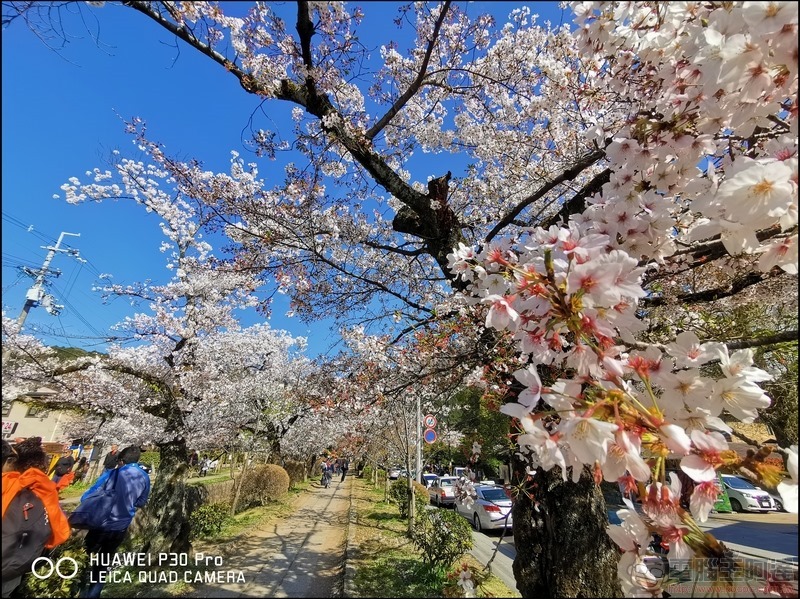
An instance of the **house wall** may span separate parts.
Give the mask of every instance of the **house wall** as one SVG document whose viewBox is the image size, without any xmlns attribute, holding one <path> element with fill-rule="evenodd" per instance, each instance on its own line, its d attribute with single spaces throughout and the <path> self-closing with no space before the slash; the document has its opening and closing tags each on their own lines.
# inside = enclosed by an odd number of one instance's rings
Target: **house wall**
<svg viewBox="0 0 800 599">
<path fill-rule="evenodd" d="M 70 441 L 64 431 L 64 426 L 70 417 L 67 412 L 56 410 L 44 410 L 20 401 L 13 401 L 8 410 L 8 414 L 3 413 L 3 438 L 10 440 L 19 438 L 40 437 L 44 443 L 50 442 L 65 443 Z M 7 431 L 8 423 L 16 423 L 16 426 Z"/>
</svg>

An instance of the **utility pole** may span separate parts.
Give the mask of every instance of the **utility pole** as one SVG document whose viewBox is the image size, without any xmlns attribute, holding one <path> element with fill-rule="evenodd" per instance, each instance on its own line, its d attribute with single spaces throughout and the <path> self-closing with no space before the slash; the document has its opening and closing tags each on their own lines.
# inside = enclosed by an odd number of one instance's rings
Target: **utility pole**
<svg viewBox="0 0 800 599">
<path fill-rule="evenodd" d="M 49 250 L 41 269 L 39 269 L 34 282 L 26 294 L 26 300 L 21 312 L 17 320 L 18 330 L 21 330 L 31 308 L 42 304 L 50 314 L 57 315 L 63 307 L 54 303 L 55 301 L 53 297 L 45 293 L 44 286 L 50 263 L 57 252 L 61 252 L 77 254 L 77 250 L 69 249 L 61 249 L 60 245 L 65 235 L 80 237 L 80 234 L 76 234 L 62 231 L 55 246 L 41 246 L 45 249 Z M 3 352 L 2 359 L 4 363 L 10 351 L 7 347 Z"/>
<path fill-rule="evenodd" d="M 417 393 L 416 408 L 416 477 L 417 482 L 422 483 L 422 425 L 421 404 L 420 395 Z"/>
</svg>

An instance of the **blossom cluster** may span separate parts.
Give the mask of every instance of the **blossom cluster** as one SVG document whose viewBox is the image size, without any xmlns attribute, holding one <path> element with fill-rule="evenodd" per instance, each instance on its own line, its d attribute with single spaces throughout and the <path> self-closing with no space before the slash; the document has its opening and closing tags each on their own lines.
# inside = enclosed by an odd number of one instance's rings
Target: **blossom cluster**
<svg viewBox="0 0 800 599">
<path fill-rule="evenodd" d="M 643 505 L 652 531 L 657 531 L 675 556 L 686 556 L 705 542 L 694 520 L 705 521 L 717 497 L 717 470 L 741 466 L 741 459 L 729 447 L 722 433 L 731 431 L 720 417 L 724 411 L 747 423 L 771 402 L 758 385 L 772 376 L 753 365 L 753 353 L 748 348 L 730 353 L 724 343 L 701 343 L 693 332 L 684 332 L 667 346 L 638 349 L 633 336 L 643 327 L 635 313 L 637 301 L 646 294 L 641 286 L 642 267 L 622 249 L 609 250 L 609 236 L 583 232 L 574 222 L 568 227 L 535 228 L 513 245 L 510 241 L 497 243 L 477 252 L 463 245 L 450 255 L 451 268 L 469 283 L 471 295 L 466 301 L 487 306 L 485 326 L 511 335 L 530 365 L 513 373 L 524 389 L 515 402 L 506 404 L 500 410 L 518 420 L 522 432 L 516 437 L 522 454 L 534 456 L 532 465 L 548 469 L 559 466 L 566 481 L 570 467 L 575 481 L 587 465 L 597 480 L 617 482 L 633 494 L 644 488 Z M 665 482 L 665 458 L 679 457 L 681 470 L 695 482 L 688 513 L 680 507 L 680 481 Z M 537 366 L 556 366 L 567 375 L 546 387 L 541 381 Z M 718 380 L 702 375 L 699 367 L 718 360 L 722 376 Z M 778 472 L 761 463 L 759 475 L 777 482 Z"/>
<path fill-rule="evenodd" d="M 749 423 L 771 402 L 759 385 L 772 377 L 753 365 L 752 350 L 729 351 L 723 343 L 701 343 L 693 331 L 685 331 L 664 347 L 636 343 L 643 324 L 636 315 L 637 303 L 647 295 L 642 286 L 643 264 L 675 262 L 679 247 L 718 237 L 729 254 L 761 254 L 758 268 L 797 274 L 797 7 L 789 3 L 667 4 L 574 2 L 578 26 L 577 43 L 590 56 L 583 75 L 595 98 L 604 98 L 609 110 L 595 112 L 584 134 L 604 149 L 609 178 L 582 213 L 571 216 L 568 226 L 530 229 L 518 239 L 495 242 L 478 252 L 462 244 L 448 256 L 450 269 L 469 285 L 470 303 L 487 306 L 485 326 L 509 334 L 530 364 L 513 374 L 525 390 L 502 410 L 520 422 L 519 450 L 544 469 L 560 467 L 566 480 L 570 467 L 575 480 L 587 465 L 598 480 L 614 481 L 641 497 L 648 526 L 640 527 L 631 513 L 626 539 L 612 534 L 626 555 L 619 574 L 627 591 L 642 590 L 633 577 L 646 536 L 656 530 L 675 556 L 685 556 L 707 544 L 695 523 L 706 519 L 717 497 L 717 472 L 742 466 L 742 459 L 727 446 L 722 412 Z M 681 471 L 694 482 L 688 513 L 680 505 L 680 480 L 665 480 L 666 458 L 679 457 Z M 777 470 L 758 461 L 747 466 L 758 477 L 774 485 L 780 478 Z M 555 366 L 567 375 L 545 388 L 539 377 L 538 366 Z M 796 484 L 788 482 L 781 488 L 786 504 L 796 511 Z M 701 373 L 700 367 L 718 361 L 722 376 L 715 379 Z M 618 116 L 627 106 L 614 98 L 636 98 L 622 122 Z M 764 230 L 777 231 L 773 236 L 757 236 Z"/>
</svg>

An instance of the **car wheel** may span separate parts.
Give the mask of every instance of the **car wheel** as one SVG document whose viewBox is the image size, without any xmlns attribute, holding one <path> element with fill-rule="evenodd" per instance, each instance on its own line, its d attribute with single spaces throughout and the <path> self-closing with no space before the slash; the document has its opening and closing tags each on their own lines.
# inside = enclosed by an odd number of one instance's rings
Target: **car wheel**
<svg viewBox="0 0 800 599">
<path fill-rule="evenodd" d="M 482 532 L 482 526 L 479 517 L 477 513 L 475 513 L 473 517 L 473 523 L 474 529 L 478 532 Z"/>
<path fill-rule="evenodd" d="M 781 512 L 785 511 L 783 505 L 781 501 L 773 498 L 773 501 L 775 505 L 776 510 Z"/>
<path fill-rule="evenodd" d="M 737 513 L 743 511 L 741 503 L 736 499 L 732 498 L 730 500 L 732 510 Z"/>
</svg>

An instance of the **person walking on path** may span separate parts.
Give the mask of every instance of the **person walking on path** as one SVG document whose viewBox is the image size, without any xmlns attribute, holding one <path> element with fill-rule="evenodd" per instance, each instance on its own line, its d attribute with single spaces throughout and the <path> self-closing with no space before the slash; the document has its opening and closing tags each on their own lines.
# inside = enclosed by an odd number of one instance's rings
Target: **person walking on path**
<svg viewBox="0 0 800 599">
<path fill-rule="evenodd" d="M 341 469 L 342 473 L 341 480 L 340 482 L 344 482 L 346 476 L 349 469 L 349 460 L 346 458 L 344 458 L 341 463 Z"/>
<path fill-rule="evenodd" d="M 332 476 L 332 467 L 327 461 L 323 461 L 321 467 L 322 471 L 322 475 L 321 484 L 326 488 L 328 488 L 330 484 Z"/>
<path fill-rule="evenodd" d="M 119 454 L 119 467 L 112 470 L 106 470 L 97 481 L 81 498 L 82 503 L 102 489 L 108 479 L 115 476 L 114 489 L 114 503 L 102 519 L 102 524 L 98 527 L 89 529 L 84 540 L 87 554 L 95 554 L 99 556 L 98 563 L 89 569 L 89 578 L 78 597 L 87 598 L 98 598 L 105 583 L 100 574 L 108 568 L 102 564 L 109 563 L 124 539 L 137 509 L 143 507 L 149 498 L 150 488 L 150 479 L 147 473 L 137 464 L 142 451 L 137 447 L 131 446 L 122 450 Z"/>
</svg>

